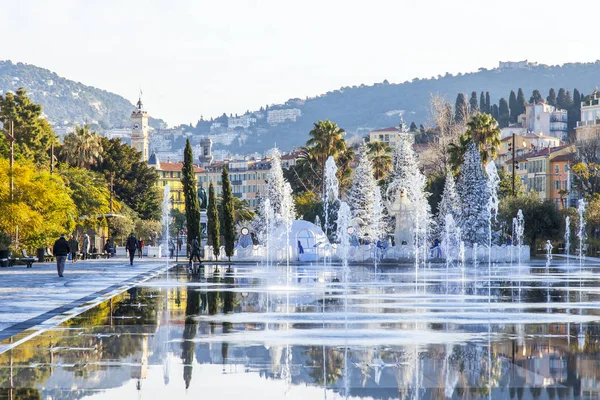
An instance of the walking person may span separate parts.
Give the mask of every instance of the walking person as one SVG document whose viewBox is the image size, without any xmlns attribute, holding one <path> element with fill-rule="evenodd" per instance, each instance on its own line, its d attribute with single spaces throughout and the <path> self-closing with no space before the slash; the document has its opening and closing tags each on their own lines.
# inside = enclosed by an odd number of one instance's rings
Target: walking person
<svg viewBox="0 0 600 400">
<path fill-rule="evenodd" d="M 138 241 L 134 235 L 133 231 L 127 240 L 126 244 L 126 248 L 129 253 L 130 263 L 130 265 L 133 265 L 133 261 L 135 256 L 136 250 L 138 246 Z"/>
<path fill-rule="evenodd" d="M 193 240 L 190 258 L 190 264 L 192 264 L 195 256 L 198 261 L 199 264 L 201 262 L 200 255 L 200 245 L 197 237 Z"/>
<path fill-rule="evenodd" d="M 61 233 L 60 239 L 56 240 L 53 246 L 53 254 L 56 258 L 58 276 L 63 277 L 65 265 L 66 260 L 68 255 L 71 251 L 68 241 L 65 239 L 65 235 Z"/>
<path fill-rule="evenodd" d="M 143 239 L 142 239 L 137 243 L 139 244 L 138 249 L 138 258 L 142 258 L 143 253 L 143 249 L 145 244 Z"/>
<path fill-rule="evenodd" d="M 74 234 L 73 236 L 72 234 L 71 238 L 68 243 L 70 248 L 71 256 L 72 263 L 75 263 L 77 260 L 77 254 L 79 250 L 79 244 Z"/>
<path fill-rule="evenodd" d="M 87 260 L 89 256 L 90 246 L 90 239 L 88 234 L 86 233 L 84 236 L 82 250 L 83 256 L 83 260 Z"/>
</svg>

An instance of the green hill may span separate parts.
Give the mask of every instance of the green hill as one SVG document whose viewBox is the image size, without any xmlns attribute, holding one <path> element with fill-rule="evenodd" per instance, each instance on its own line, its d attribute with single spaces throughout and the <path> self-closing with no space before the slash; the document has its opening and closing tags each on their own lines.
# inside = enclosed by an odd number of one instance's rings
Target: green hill
<svg viewBox="0 0 600 400">
<path fill-rule="evenodd" d="M 600 83 L 600 61 L 592 63 L 571 63 L 560 66 L 537 65 L 521 69 L 481 69 L 477 72 L 456 75 L 446 74 L 437 78 L 415 80 L 398 84 L 380 83 L 369 86 L 365 85 L 345 87 L 306 100 L 292 99 L 285 105 L 277 105 L 271 108 L 300 108 L 303 114 L 293 123 L 288 123 L 275 127 L 271 127 L 255 141 L 247 141 L 242 147 L 247 151 L 264 149 L 274 142 L 281 148 L 285 150 L 304 144 L 307 139 L 312 123 L 320 119 L 330 119 L 352 134 L 364 134 L 369 130 L 397 125 L 399 121 L 398 111 L 402 109 L 406 122 L 427 125 L 429 118 L 429 104 L 432 93 L 444 96 L 453 106 L 458 92 L 466 93 L 468 99 L 472 91 L 489 91 L 492 103 L 497 103 L 502 96 L 507 100 L 511 90 L 523 89 L 528 100 L 533 89 L 538 89 L 545 99 L 550 88 L 558 89 L 562 87 L 572 92 L 574 87 L 584 94 L 590 94 Z"/>
<path fill-rule="evenodd" d="M 10 61 L 0 61 L 0 93 L 15 91 L 20 87 L 24 87 L 31 99 L 43 106 L 43 110 L 52 126 L 58 126 L 73 123 L 81 124 L 85 123 L 96 124 L 105 129 L 116 127 L 124 127 L 129 125 L 129 118 L 134 106 L 131 102 L 119 95 L 74 81 L 63 78 L 48 70 L 31 65 L 20 63 L 14 63 Z M 150 124 L 155 127 L 165 126 L 164 121 L 157 119 L 151 119 Z"/>
</svg>

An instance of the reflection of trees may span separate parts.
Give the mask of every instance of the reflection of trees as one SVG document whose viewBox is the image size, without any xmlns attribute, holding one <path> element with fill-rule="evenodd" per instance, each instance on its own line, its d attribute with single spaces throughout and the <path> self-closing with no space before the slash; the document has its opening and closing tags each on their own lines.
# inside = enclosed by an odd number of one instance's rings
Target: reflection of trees
<svg viewBox="0 0 600 400">
<path fill-rule="evenodd" d="M 32 400 L 41 399 L 40 393 L 37 389 L 31 388 L 0 388 L 0 398 L 3 399 L 26 400 Z"/>
<path fill-rule="evenodd" d="M 184 379 L 186 389 L 188 388 L 191 382 L 193 366 L 195 346 L 195 342 L 193 340 L 196 336 L 198 324 L 194 317 L 200 313 L 200 305 L 201 307 L 199 292 L 192 287 L 187 286 L 186 314 L 185 327 L 184 325 L 182 348 L 182 361 L 184 365 L 183 377 Z M 197 281 L 197 275 L 195 273 L 191 281 Z"/>
<path fill-rule="evenodd" d="M 160 305 L 159 292 L 150 288 L 136 288 L 113 298 L 63 323 L 60 328 L 83 328 L 83 330 L 63 329 L 51 330 L 30 340 L 26 343 L 0 355 L 0 365 L 14 365 L 12 371 L 14 386 L 22 388 L 13 393 L 13 398 L 40 398 L 36 391 L 25 388 L 43 384 L 52 374 L 52 365 L 59 363 L 77 365 L 73 368 L 62 367 L 62 371 L 71 371 L 75 376 L 84 378 L 96 371 L 107 369 L 106 365 L 99 365 L 95 363 L 104 360 L 119 360 L 140 351 L 142 347 L 141 335 L 145 333 L 153 333 L 156 329 L 156 309 Z M 0 368 L 0 384 L 6 387 L 10 379 L 10 368 Z M 62 347 L 72 349 L 66 352 L 57 352 L 53 349 Z M 78 366 L 88 362 L 86 369 Z M 30 364 L 40 364 L 33 369 Z M 0 392 L 0 398 L 4 398 L 2 392 Z M 74 351 L 73 348 L 82 348 Z"/>
<path fill-rule="evenodd" d="M 309 376 L 319 385 L 324 385 L 324 367 L 325 365 L 326 381 L 326 385 L 328 386 L 333 384 L 338 381 L 343 374 L 344 360 L 344 352 L 340 350 L 328 348 L 325 352 L 325 364 L 324 366 L 323 347 L 312 346 L 308 348 L 307 352 L 309 359 L 306 364 L 310 369 Z"/>
</svg>

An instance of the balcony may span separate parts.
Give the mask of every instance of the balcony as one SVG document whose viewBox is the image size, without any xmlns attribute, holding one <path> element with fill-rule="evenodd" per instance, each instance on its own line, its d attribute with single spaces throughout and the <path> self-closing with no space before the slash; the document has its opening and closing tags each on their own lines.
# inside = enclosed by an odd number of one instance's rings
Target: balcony
<svg viewBox="0 0 600 400">
<path fill-rule="evenodd" d="M 232 180 L 231 183 L 233 185 L 242 185 L 243 183 L 243 181 L 241 180 Z"/>
<path fill-rule="evenodd" d="M 242 198 L 242 193 L 233 193 L 233 196 L 237 198 Z"/>
<path fill-rule="evenodd" d="M 577 123 L 577 127 L 591 126 L 595 126 L 600 125 L 600 119 L 595 119 L 597 120 L 579 121 Z"/>
</svg>

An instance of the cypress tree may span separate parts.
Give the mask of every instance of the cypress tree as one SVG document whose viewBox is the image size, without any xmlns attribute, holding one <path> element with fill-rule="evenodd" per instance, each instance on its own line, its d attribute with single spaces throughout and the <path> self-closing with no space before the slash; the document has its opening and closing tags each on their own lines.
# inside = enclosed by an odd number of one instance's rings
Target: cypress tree
<svg viewBox="0 0 600 400">
<path fill-rule="evenodd" d="M 560 88 L 558 92 L 557 99 L 556 104 L 557 102 L 557 107 L 560 109 L 565 109 L 568 107 L 567 104 L 567 99 L 566 92 L 564 88 Z"/>
<path fill-rule="evenodd" d="M 518 112 L 517 116 L 525 113 L 527 104 L 522 88 L 518 88 L 517 101 L 517 108 Z"/>
<path fill-rule="evenodd" d="M 554 88 L 552 88 L 549 90 L 549 94 L 547 98 L 546 99 L 548 104 L 552 106 L 556 106 L 557 105 L 557 101 L 556 92 Z"/>
<path fill-rule="evenodd" d="M 468 110 L 468 106 L 466 101 L 466 97 L 463 93 L 459 93 L 456 100 L 455 105 L 455 121 L 457 122 L 461 122 L 465 121 L 469 113 Z"/>
<path fill-rule="evenodd" d="M 518 114 L 518 110 L 516 94 L 515 94 L 514 90 L 511 90 L 508 103 L 510 110 L 510 121 L 512 122 L 516 122 Z"/>
<path fill-rule="evenodd" d="M 211 181 L 209 188 L 209 193 L 207 214 L 208 222 L 208 237 L 209 243 L 213 248 L 213 253 L 218 260 L 220 252 L 220 224 L 215 192 L 214 187 Z"/>
<path fill-rule="evenodd" d="M 470 114 L 473 115 L 479 112 L 479 107 L 478 103 L 477 94 L 475 91 L 473 91 L 469 102 L 470 110 Z"/>
<path fill-rule="evenodd" d="M 224 167 L 222 174 L 222 184 L 223 194 L 222 198 L 223 218 L 223 231 L 225 251 L 226 256 L 231 260 L 231 257 L 234 253 L 235 234 L 234 219 L 234 210 L 232 189 L 228 174 L 227 167 Z"/>
<path fill-rule="evenodd" d="M 533 89 L 532 95 L 530 98 L 529 102 L 532 104 L 534 104 L 542 100 L 543 97 L 542 96 L 538 89 L 534 90 Z"/>
<path fill-rule="evenodd" d="M 493 104 L 491 108 L 491 111 L 492 117 L 498 121 L 499 121 L 499 109 L 498 105 L 494 104 Z"/>
<path fill-rule="evenodd" d="M 182 170 L 182 176 L 181 180 L 183 187 L 185 202 L 185 211 L 187 226 L 187 241 L 190 246 L 196 236 L 200 241 L 200 205 L 198 199 L 196 178 L 194 173 L 193 156 L 192 148 L 189 139 L 187 139 L 184 154 L 184 160 Z"/>
<path fill-rule="evenodd" d="M 490 93 L 488 92 L 487 91 L 485 96 L 486 98 L 485 103 L 486 101 L 486 112 L 488 113 L 492 113 L 492 106 L 491 104 Z"/>
<path fill-rule="evenodd" d="M 483 90 L 480 95 L 479 102 L 479 108 L 481 112 L 485 113 L 489 113 L 489 112 L 486 107 L 485 96 Z"/>
<path fill-rule="evenodd" d="M 410 126 L 410 131 L 413 132 L 417 132 L 418 130 L 418 128 L 414 121 L 413 121 Z"/>
<path fill-rule="evenodd" d="M 508 102 L 503 98 L 501 98 L 499 102 L 498 113 L 498 120 L 500 128 L 504 127 L 508 126 L 508 125 L 510 121 L 510 114 Z"/>
</svg>

